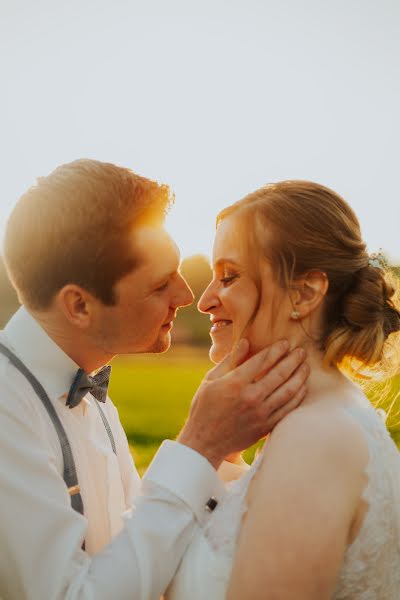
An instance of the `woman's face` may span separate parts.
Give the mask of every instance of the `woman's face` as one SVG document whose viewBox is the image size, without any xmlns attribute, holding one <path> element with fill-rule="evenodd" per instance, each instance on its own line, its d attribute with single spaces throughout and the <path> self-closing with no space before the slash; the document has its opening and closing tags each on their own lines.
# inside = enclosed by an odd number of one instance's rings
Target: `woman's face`
<svg viewBox="0 0 400 600">
<path fill-rule="evenodd" d="M 202 312 L 210 314 L 212 325 L 210 332 L 212 343 L 209 356 L 214 363 L 220 362 L 231 350 L 233 346 L 242 337 L 249 339 L 251 352 L 254 353 L 273 341 L 286 336 L 289 317 L 283 318 L 284 314 L 289 315 L 292 309 L 288 296 L 275 281 L 270 264 L 265 260 L 254 257 L 254 261 L 259 263 L 259 269 L 261 284 L 261 296 L 256 284 L 248 269 L 248 260 L 242 248 L 240 232 L 235 226 L 235 216 L 232 215 L 221 221 L 217 229 L 213 251 L 213 279 L 198 302 L 198 309 Z"/>
</svg>

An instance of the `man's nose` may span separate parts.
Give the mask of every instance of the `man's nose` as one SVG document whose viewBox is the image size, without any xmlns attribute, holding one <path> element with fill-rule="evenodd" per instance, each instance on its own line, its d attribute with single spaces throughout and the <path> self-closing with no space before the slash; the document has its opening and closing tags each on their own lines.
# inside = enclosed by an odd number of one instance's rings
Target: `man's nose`
<svg viewBox="0 0 400 600">
<path fill-rule="evenodd" d="M 185 281 L 185 290 L 184 299 L 182 302 L 182 306 L 187 306 L 192 304 L 194 300 L 194 295 L 191 289 L 187 283 Z"/>
<path fill-rule="evenodd" d="M 174 299 L 173 300 L 173 304 L 177 307 L 182 307 L 187 306 L 192 304 L 194 299 L 194 295 L 191 289 L 184 278 L 180 276 L 179 286 L 179 290 Z"/>
</svg>

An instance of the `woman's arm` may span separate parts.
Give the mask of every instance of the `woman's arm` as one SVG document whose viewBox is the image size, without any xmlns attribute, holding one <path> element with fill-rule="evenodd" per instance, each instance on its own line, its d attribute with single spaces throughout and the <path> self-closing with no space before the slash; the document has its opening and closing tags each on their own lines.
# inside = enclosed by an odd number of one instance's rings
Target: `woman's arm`
<svg viewBox="0 0 400 600">
<path fill-rule="evenodd" d="M 312 406 L 307 406 L 294 411 L 277 426 L 270 437 L 262 464 L 251 485 L 248 496 L 249 509 L 240 532 L 228 595 L 228 600 L 249 600 L 263 598 L 270 600 L 328 600 L 332 595 L 348 541 L 350 528 L 360 502 L 360 496 L 365 482 L 364 471 L 368 458 L 367 446 L 360 429 L 343 410 Z"/>
</svg>

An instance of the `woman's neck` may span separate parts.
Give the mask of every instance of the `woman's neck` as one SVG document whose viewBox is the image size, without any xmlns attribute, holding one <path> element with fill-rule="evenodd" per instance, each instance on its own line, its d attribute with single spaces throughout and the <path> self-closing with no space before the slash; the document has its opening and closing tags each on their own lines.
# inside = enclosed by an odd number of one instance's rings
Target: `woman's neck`
<svg viewBox="0 0 400 600">
<path fill-rule="evenodd" d="M 307 384 L 308 392 L 303 404 L 310 404 L 320 400 L 325 397 L 330 396 L 334 389 L 336 398 L 341 396 L 340 391 L 350 390 L 354 386 L 349 379 L 336 367 L 323 365 L 323 353 L 315 347 L 312 342 L 307 342 L 302 344 L 296 344 L 303 346 L 307 353 L 307 357 L 306 361 L 310 368 L 310 375 Z"/>
</svg>

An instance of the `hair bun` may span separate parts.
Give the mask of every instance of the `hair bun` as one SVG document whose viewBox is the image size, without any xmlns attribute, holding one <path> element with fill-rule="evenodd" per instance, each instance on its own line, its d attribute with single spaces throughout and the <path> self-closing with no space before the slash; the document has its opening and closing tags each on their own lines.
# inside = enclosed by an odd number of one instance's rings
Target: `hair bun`
<svg viewBox="0 0 400 600">
<path fill-rule="evenodd" d="M 347 324 L 353 329 L 358 330 L 383 321 L 386 304 L 393 294 L 394 290 L 392 286 L 386 282 L 381 269 L 369 265 L 354 272 L 354 277 L 353 282 L 345 294 L 343 300 L 343 316 Z"/>
<path fill-rule="evenodd" d="M 384 332 L 386 337 L 392 334 L 400 331 L 400 311 L 396 309 L 396 308 L 390 300 L 386 303 L 385 311 Z"/>
<path fill-rule="evenodd" d="M 348 354 L 366 364 L 374 364 L 382 360 L 385 343 L 390 334 L 400 331 L 400 313 L 393 303 L 392 298 L 395 293 L 395 289 L 385 271 L 370 264 L 355 273 L 353 283 L 343 297 L 342 310 L 343 322 L 350 330 L 352 339 L 350 344 L 351 348 Z"/>
</svg>

